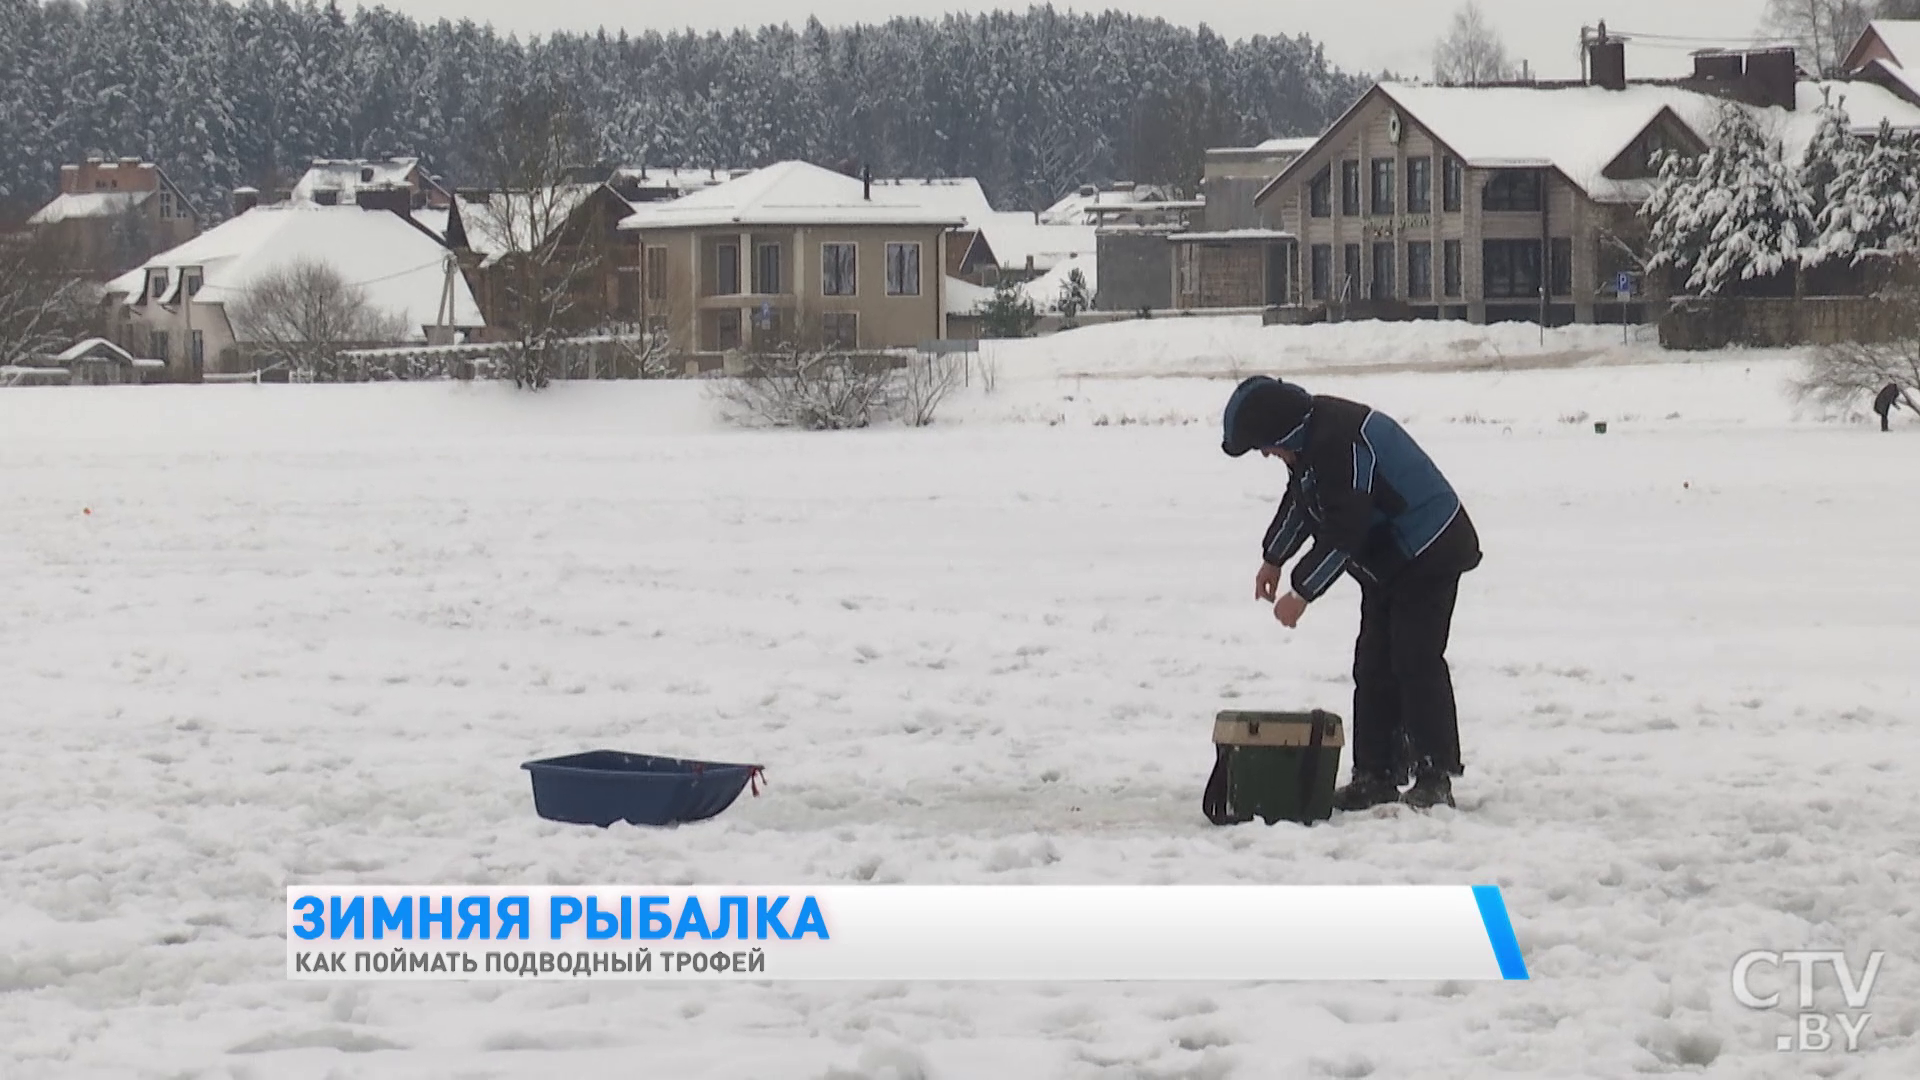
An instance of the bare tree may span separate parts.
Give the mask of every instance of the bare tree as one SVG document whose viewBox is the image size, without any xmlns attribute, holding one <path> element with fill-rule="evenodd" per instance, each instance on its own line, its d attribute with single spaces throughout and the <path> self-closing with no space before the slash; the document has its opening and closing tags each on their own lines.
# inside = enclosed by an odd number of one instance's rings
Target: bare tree
<svg viewBox="0 0 1920 1080">
<path fill-rule="evenodd" d="M 582 335 L 605 320 L 604 301 L 594 293 L 609 254 L 593 223 L 579 220 L 597 185 L 572 182 L 572 171 L 590 156 L 591 144 L 581 105 L 569 95 L 551 87 L 537 87 L 512 94 L 477 147 L 481 173 L 490 187 L 472 215 L 470 228 L 481 231 L 493 253 L 481 273 L 489 274 L 496 310 L 487 313 L 490 322 L 507 326 L 514 334 L 510 360 L 502 372 L 524 388 L 540 389 L 550 382 L 555 349 L 561 340 Z"/>
<path fill-rule="evenodd" d="M 56 352 L 88 333 L 98 312 L 99 289 L 73 271 L 59 249 L 42 234 L 24 232 L 0 232 L 0 365 L 27 363 Z"/>
<path fill-rule="evenodd" d="M 1823 75 L 1837 75 L 1847 54 L 1876 14 L 1869 0 L 1768 0 L 1762 29 L 1792 42 L 1803 60 Z"/>
<path fill-rule="evenodd" d="M 226 304 L 226 315 L 237 336 L 262 354 L 283 362 L 294 377 L 311 381 L 340 381 L 350 376 L 340 356 L 350 348 L 399 342 L 407 335 L 404 316 L 373 307 L 365 290 L 346 282 L 336 270 L 322 262 L 302 259 L 256 279 L 237 299 Z"/>
<path fill-rule="evenodd" d="M 1873 7 L 1873 17 L 1880 19 L 1899 19 L 1903 20 L 1920 19 L 1920 0 L 1880 0 Z"/>
<path fill-rule="evenodd" d="M 1468 85 L 1506 80 L 1513 78 L 1514 70 L 1503 42 L 1475 0 L 1469 0 L 1454 14 L 1448 33 L 1436 43 L 1434 51 L 1434 77 L 1436 82 L 1451 85 Z"/>
</svg>

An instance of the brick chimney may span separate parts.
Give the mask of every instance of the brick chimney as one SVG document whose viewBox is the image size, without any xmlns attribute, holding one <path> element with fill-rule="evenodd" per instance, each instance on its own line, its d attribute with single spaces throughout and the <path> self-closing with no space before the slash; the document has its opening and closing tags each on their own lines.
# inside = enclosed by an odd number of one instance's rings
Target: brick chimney
<svg viewBox="0 0 1920 1080">
<path fill-rule="evenodd" d="M 355 203 L 363 209 L 382 209 L 391 211 L 403 217 L 410 217 L 412 208 L 412 193 L 409 187 L 387 184 L 361 187 L 355 190 Z"/>
<path fill-rule="evenodd" d="M 1756 104 L 1766 107 L 1782 107 L 1790 111 L 1795 110 L 1797 105 L 1798 70 L 1795 51 L 1790 47 L 1748 51 L 1745 62 L 1745 72 L 1749 90 Z"/>
<path fill-rule="evenodd" d="M 1610 38 L 1604 21 L 1599 23 L 1597 37 L 1589 43 L 1588 50 L 1590 78 L 1590 84 L 1612 91 L 1624 91 L 1627 85 L 1625 65 L 1625 42 L 1618 39 Z"/>
<path fill-rule="evenodd" d="M 232 190 L 232 216 L 237 217 L 258 206 L 260 202 L 260 193 L 258 189 L 250 186 L 244 186 Z"/>
</svg>

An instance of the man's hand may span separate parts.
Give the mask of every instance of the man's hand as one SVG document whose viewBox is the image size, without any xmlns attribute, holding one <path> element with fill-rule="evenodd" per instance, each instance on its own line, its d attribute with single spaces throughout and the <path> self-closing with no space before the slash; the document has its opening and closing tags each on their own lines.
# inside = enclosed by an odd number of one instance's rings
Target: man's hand
<svg viewBox="0 0 1920 1080">
<path fill-rule="evenodd" d="M 1308 606 L 1308 601 L 1290 591 L 1278 599 L 1274 609 L 1276 619 L 1289 629 L 1295 628 Z"/>
<path fill-rule="evenodd" d="M 1281 580 L 1282 569 L 1267 562 L 1263 561 L 1256 577 L 1256 599 L 1267 602 L 1275 602 L 1278 592 L 1278 587 Z"/>
</svg>

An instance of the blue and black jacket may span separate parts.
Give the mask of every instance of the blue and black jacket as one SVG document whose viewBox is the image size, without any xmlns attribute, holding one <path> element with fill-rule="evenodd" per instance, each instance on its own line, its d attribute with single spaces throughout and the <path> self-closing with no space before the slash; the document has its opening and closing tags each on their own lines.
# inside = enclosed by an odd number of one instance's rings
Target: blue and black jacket
<svg viewBox="0 0 1920 1080">
<path fill-rule="evenodd" d="M 1312 547 L 1296 566 L 1290 579 L 1294 592 L 1311 602 L 1324 594 L 1344 571 L 1367 585 L 1389 585 L 1408 572 L 1461 574 L 1476 568 L 1482 557 L 1477 533 L 1456 492 L 1430 458 L 1394 419 L 1365 405 L 1285 387 L 1297 396 L 1292 415 L 1283 415 L 1264 437 L 1279 436 L 1265 446 L 1284 447 L 1298 454 L 1285 497 L 1263 540 L 1263 557 L 1271 564 L 1282 567 L 1311 540 Z M 1250 438 L 1237 434 L 1229 409 L 1229 443 Z M 1250 440 L 1254 448 L 1264 444 L 1257 433 Z"/>
</svg>

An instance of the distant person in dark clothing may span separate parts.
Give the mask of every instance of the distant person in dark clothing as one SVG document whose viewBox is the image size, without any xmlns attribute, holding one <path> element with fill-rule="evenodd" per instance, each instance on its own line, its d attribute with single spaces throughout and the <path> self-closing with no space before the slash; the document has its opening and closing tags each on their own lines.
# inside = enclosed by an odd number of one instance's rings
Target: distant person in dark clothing
<svg viewBox="0 0 1920 1080">
<path fill-rule="evenodd" d="M 1897 383 L 1888 383 L 1879 393 L 1876 397 L 1873 404 L 1874 411 L 1879 415 L 1882 432 L 1890 430 L 1889 420 L 1891 411 L 1899 401 L 1900 395 L 1900 389 Z"/>
<path fill-rule="evenodd" d="M 1483 560 L 1477 533 L 1458 496 L 1434 463 L 1395 420 L 1365 405 L 1309 392 L 1273 378 L 1254 377 L 1239 384 L 1224 411 L 1223 451 L 1234 458 L 1254 450 L 1284 461 L 1291 471 L 1286 494 L 1263 541 L 1263 559 L 1256 578 L 1256 598 L 1274 603 L 1276 618 L 1288 628 L 1345 573 L 1361 587 L 1361 616 L 1354 663 L 1353 778 L 1336 796 L 1337 807 L 1353 811 L 1397 800 L 1420 809 L 1454 802 L 1450 779 L 1463 773 L 1454 688 L 1445 656 L 1460 578 Z M 1313 546 L 1292 571 L 1289 592 L 1279 595 L 1282 569 L 1310 540 Z M 1413 786 L 1401 795 L 1403 744 L 1411 743 Z"/>
</svg>

